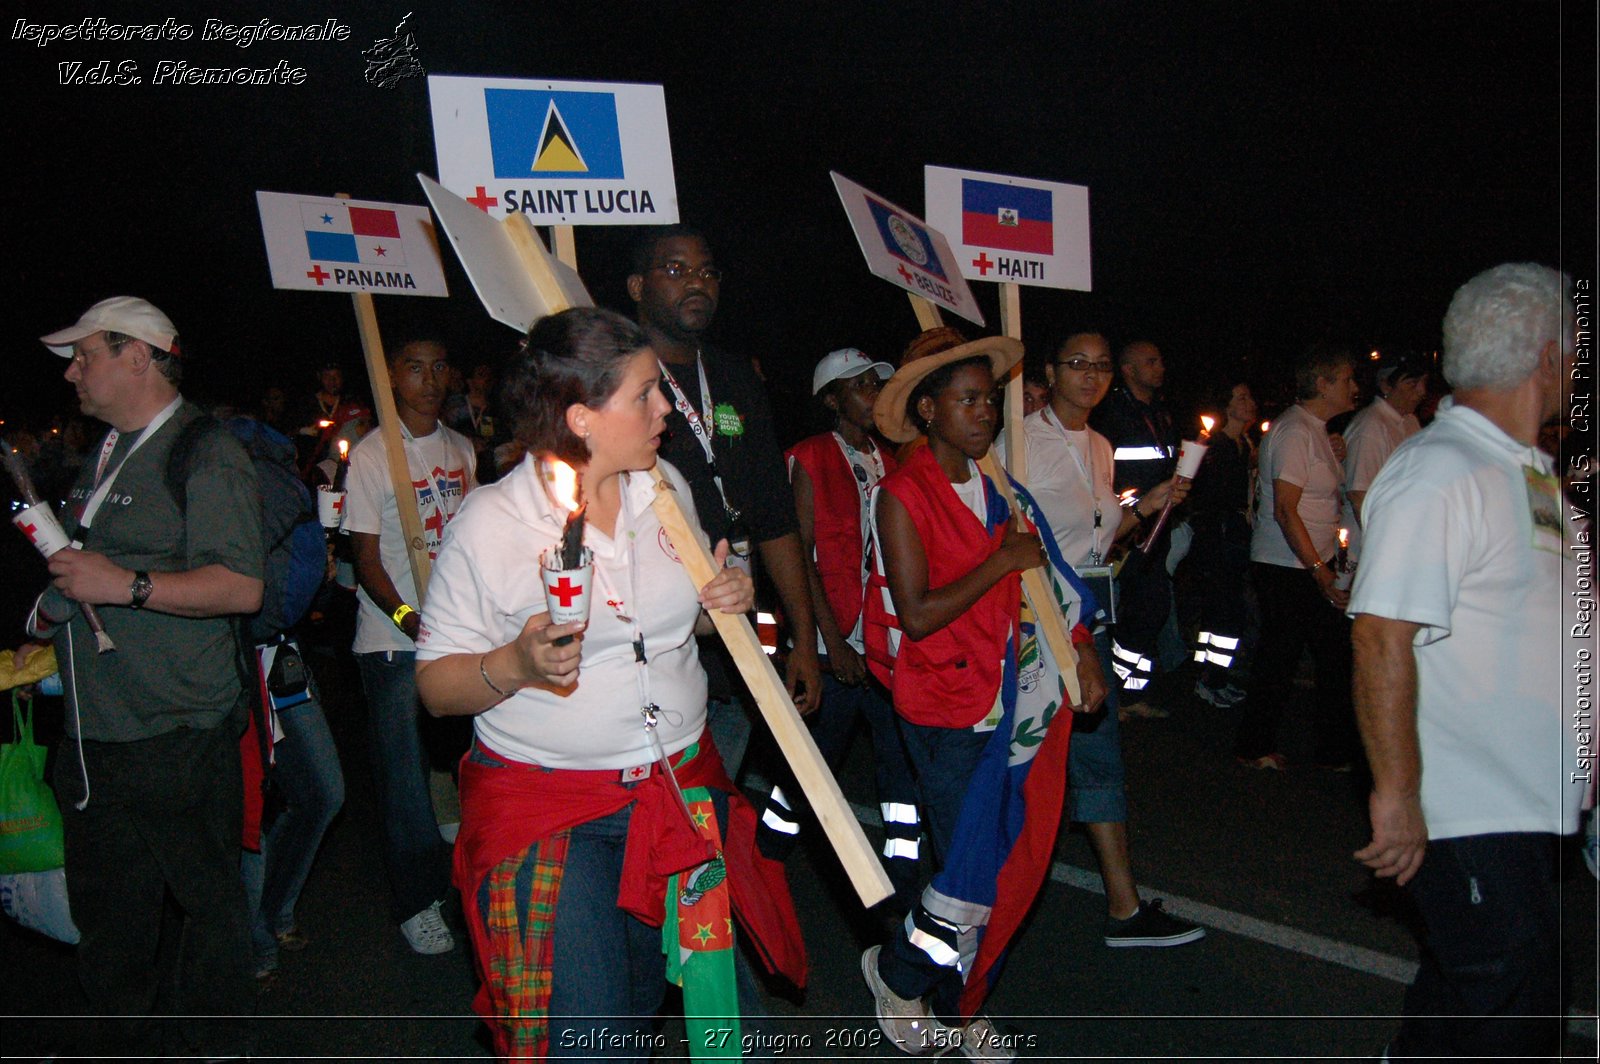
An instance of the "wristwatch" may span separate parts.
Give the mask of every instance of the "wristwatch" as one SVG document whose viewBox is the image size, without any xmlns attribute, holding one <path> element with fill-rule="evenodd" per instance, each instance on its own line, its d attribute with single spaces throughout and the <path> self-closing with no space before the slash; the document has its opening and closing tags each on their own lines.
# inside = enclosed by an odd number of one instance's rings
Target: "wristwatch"
<svg viewBox="0 0 1600 1064">
<path fill-rule="evenodd" d="M 131 600 L 129 605 L 133 609 L 138 609 L 144 606 L 153 591 L 153 583 L 147 571 L 136 571 L 130 587 Z"/>
</svg>

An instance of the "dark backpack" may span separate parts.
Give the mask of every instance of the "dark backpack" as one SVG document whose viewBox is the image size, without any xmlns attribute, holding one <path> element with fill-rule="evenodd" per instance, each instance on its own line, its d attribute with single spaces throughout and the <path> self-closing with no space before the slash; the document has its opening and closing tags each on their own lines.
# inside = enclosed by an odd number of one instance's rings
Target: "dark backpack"
<svg viewBox="0 0 1600 1064">
<path fill-rule="evenodd" d="M 170 453 L 166 475 L 168 486 L 182 512 L 186 510 L 186 483 L 194 447 L 210 431 L 229 430 L 244 447 L 256 470 L 260 494 L 263 542 L 266 548 L 262 610 L 244 620 L 242 638 L 251 645 L 267 642 L 291 628 L 305 615 L 324 579 L 326 560 L 324 532 L 316 517 L 312 496 L 296 471 L 294 446 L 287 437 L 253 418 L 237 417 L 222 421 L 206 415 L 183 427 Z"/>
</svg>

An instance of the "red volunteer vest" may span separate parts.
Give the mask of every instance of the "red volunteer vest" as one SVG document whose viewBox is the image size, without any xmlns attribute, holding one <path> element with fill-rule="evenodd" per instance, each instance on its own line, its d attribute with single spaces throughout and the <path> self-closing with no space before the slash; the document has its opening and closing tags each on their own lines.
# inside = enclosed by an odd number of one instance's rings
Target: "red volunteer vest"
<svg viewBox="0 0 1600 1064">
<path fill-rule="evenodd" d="M 790 462 L 799 462 L 811 480 L 813 495 L 813 533 L 817 566 L 826 599 L 840 633 L 848 637 L 861 613 L 863 593 L 861 570 L 864 546 L 860 526 L 861 503 L 856 478 L 832 432 L 805 438 L 785 453 Z M 893 456 L 880 448 L 879 453 L 887 475 L 897 469 Z"/>
<path fill-rule="evenodd" d="M 975 604 L 944 628 L 916 641 L 902 634 L 889 685 L 897 713 L 914 724 L 963 729 L 978 723 L 992 708 L 1002 680 L 1002 661 L 1008 636 L 1018 621 L 1020 605 L 1020 574 L 1010 573 L 995 584 Z M 921 540 L 927 560 L 929 589 L 942 587 L 962 577 L 997 549 L 1004 535 L 1003 526 L 989 533 L 957 495 L 929 448 L 921 448 L 880 485 L 905 507 Z M 868 632 L 874 634 L 899 624 L 882 606 L 881 579 L 873 575 L 866 600 Z M 869 655 L 876 658 L 881 648 L 869 645 Z M 997 490 L 984 477 L 986 493 Z"/>
</svg>

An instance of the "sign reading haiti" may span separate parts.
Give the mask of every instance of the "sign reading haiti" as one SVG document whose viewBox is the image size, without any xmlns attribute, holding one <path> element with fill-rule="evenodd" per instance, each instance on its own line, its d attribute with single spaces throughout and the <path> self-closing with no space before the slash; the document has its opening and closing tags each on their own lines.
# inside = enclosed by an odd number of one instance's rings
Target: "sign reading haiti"
<svg viewBox="0 0 1600 1064">
<path fill-rule="evenodd" d="M 931 166 L 925 166 L 925 208 L 930 222 L 957 239 L 957 267 L 965 278 L 1091 291 L 1088 189 L 1082 186 Z"/>
<path fill-rule="evenodd" d="M 956 267 L 956 257 L 944 235 L 910 213 L 835 172 L 830 173 L 867 262 L 870 272 L 982 326 L 984 320 L 969 287 Z"/>
<path fill-rule="evenodd" d="M 428 80 L 440 185 L 497 219 L 520 211 L 534 224 L 573 225 L 652 225 L 678 222 L 678 209 L 663 90 L 659 85 L 621 84 L 430 76 Z"/>
<path fill-rule="evenodd" d="M 274 288 L 447 297 L 448 293 L 432 222 L 427 207 L 257 191 L 257 200 Z"/>
</svg>

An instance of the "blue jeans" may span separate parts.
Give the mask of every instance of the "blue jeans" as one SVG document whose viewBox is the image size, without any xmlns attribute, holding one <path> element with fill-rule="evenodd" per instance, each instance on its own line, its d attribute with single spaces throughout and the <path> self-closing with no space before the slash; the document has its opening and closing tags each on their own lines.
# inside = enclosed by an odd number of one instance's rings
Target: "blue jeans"
<svg viewBox="0 0 1600 1064">
<path fill-rule="evenodd" d="M 336 749 L 318 698 L 313 699 L 277 712 L 284 738 L 274 749 L 275 762 L 270 779 L 285 806 L 262 839 L 263 870 L 252 929 L 257 971 L 276 966 L 277 935 L 295 929 L 294 910 L 325 831 L 344 802 L 344 781 Z"/>
<path fill-rule="evenodd" d="M 429 788 L 428 765 L 421 739 L 418 701 L 415 683 L 414 652 L 383 652 L 355 654 L 368 707 L 369 749 L 384 831 L 384 854 L 391 895 L 391 916 L 398 924 L 446 897 L 449 886 L 449 853 L 439 833 Z"/>
<path fill-rule="evenodd" d="M 1420 870 L 1408 886 L 1428 928 L 1418 975 L 1405 996 L 1403 1025 L 1390 1047 L 1390 1059 L 1439 1056 L 1493 1058 L 1553 1057 L 1559 1053 L 1564 1022 L 1561 1006 L 1560 943 L 1561 926 L 1557 890 L 1557 836 L 1540 833 L 1506 833 L 1430 840 Z"/>
<path fill-rule="evenodd" d="M 1125 822 L 1128 816 L 1118 714 L 1119 692 L 1110 664 L 1112 652 L 1110 631 L 1103 627 L 1095 636 L 1096 652 L 1108 677 L 1108 692 L 1101 711 L 1089 716 L 1078 715 L 1074 720 L 1068 759 L 1068 816 L 1073 821 L 1081 823 Z"/>
</svg>

